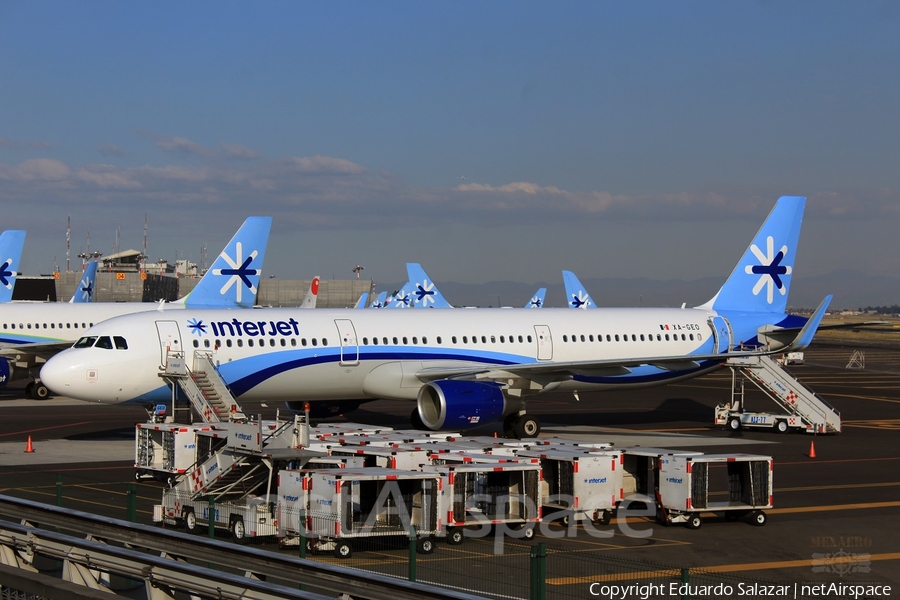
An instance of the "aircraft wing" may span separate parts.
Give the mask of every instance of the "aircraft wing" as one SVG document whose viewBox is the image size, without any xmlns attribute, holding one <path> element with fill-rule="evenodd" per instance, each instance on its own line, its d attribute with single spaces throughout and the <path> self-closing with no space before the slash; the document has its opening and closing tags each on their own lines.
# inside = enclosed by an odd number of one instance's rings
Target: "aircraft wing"
<svg viewBox="0 0 900 600">
<path fill-rule="evenodd" d="M 42 342 L 38 343 L 9 345 L 0 348 L 0 357 L 16 360 L 18 362 L 33 362 L 28 360 L 32 357 L 46 360 L 66 349 L 71 348 L 74 342 L 70 341 L 61 341 L 57 342 Z"/>
</svg>

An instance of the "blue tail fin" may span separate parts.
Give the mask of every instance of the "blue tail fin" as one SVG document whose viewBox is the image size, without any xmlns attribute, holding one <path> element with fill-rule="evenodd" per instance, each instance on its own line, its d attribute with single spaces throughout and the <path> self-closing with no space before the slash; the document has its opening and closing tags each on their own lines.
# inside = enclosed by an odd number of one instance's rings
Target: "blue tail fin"
<svg viewBox="0 0 900 600">
<path fill-rule="evenodd" d="M 414 286 L 412 293 L 412 306 L 415 308 L 453 308 L 445 299 L 432 280 L 418 263 L 407 263 L 408 279 Z"/>
<path fill-rule="evenodd" d="M 806 197 L 785 196 L 780 198 L 729 277 L 716 296 L 705 305 L 717 311 L 742 311 L 784 314 L 787 307 L 788 297 L 805 205 Z"/>
<path fill-rule="evenodd" d="M 525 308 L 539 308 L 543 307 L 546 293 L 546 288 L 540 288 L 531 299 L 527 304 L 526 302 Z"/>
<path fill-rule="evenodd" d="M 25 230 L 6 230 L 0 236 L 0 302 L 9 302 L 12 298 L 13 291 L 18 272 L 26 234 Z"/>
<path fill-rule="evenodd" d="M 411 282 L 407 282 L 401 289 L 394 293 L 392 297 L 389 300 L 387 307 L 392 308 L 409 308 L 413 306 L 413 292 L 415 289 L 415 285 Z"/>
<path fill-rule="evenodd" d="M 592 309 L 597 307 L 597 306 L 578 278 L 573 272 L 563 270 L 563 276 L 568 304 L 570 308 Z"/>
<path fill-rule="evenodd" d="M 94 301 L 94 295 L 96 275 L 98 264 L 96 259 L 92 259 L 87 264 L 82 277 L 69 303 L 88 303 Z"/>
<path fill-rule="evenodd" d="M 378 294 L 374 299 L 369 308 L 385 308 L 385 301 L 387 296 L 387 292 L 383 291 Z"/>
<path fill-rule="evenodd" d="M 354 308 L 358 309 L 367 307 L 366 306 L 369 294 L 367 292 L 363 292 L 357 302 Z"/>
<path fill-rule="evenodd" d="M 230 308 L 234 307 L 251 308 L 255 305 L 272 219 L 271 217 L 248 217 L 244 223 L 196 286 L 183 300 L 187 308 L 214 307 Z"/>
</svg>

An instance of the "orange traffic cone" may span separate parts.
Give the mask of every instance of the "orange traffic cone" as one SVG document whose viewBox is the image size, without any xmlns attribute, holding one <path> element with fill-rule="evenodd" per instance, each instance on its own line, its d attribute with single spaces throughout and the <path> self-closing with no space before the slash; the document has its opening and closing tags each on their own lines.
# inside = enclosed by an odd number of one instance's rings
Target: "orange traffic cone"
<svg viewBox="0 0 900 600">
<path fill-rule="evenodd" d="M 25 453 L 33 453 L 35 452 L 30 434 L 27 439 L 27 443 Z"/>
<path fill-rule="evenodd" d="M 811 441 L 809 453 L 809 458 L 816 458 L 814 443 L 815 442 Z"/>
</svg>

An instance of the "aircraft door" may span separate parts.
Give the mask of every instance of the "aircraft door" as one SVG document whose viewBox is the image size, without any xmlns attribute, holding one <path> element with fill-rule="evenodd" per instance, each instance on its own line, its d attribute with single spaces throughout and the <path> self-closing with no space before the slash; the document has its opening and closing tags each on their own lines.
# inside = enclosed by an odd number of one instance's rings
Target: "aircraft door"
<svg viewBox="0 0 900 600">
<path fill-rule="evenodd" d="M 548 361 L 553 359 L 553 348 L 552 339 L 549 326 L 543 325 L 536 325 L 534 326 L 537 345 L 537 360 L 543 360 Z"/>
<path fill-rule="evenodd" d="M 176 321 L 156 321 L 156 325 L 158 332 L 161 354 L 161 366 L 165 367 L 167 363 L 167 355 L 171 352 L 182 352 L 180 332 Z"/>
<path fill-rule="evenodd" d="M 723 317 L 719 316 L 715 316 L 710 318 L 708 322 L 712 332 L 714 343 L 714 348 L 716 353 L 724 353 L 729 351 L 733 346 L 732 332 L 729 322 Z"/>
<path fill-rule="evenodd" d="M 359 365 L 359 347 L 355 329 L 351 321 L 347 319 L 336 319 L 335 322 L 340 340 L 341 352 L 341 357 L 340 364 L 343 366 Z"/>
</svg>

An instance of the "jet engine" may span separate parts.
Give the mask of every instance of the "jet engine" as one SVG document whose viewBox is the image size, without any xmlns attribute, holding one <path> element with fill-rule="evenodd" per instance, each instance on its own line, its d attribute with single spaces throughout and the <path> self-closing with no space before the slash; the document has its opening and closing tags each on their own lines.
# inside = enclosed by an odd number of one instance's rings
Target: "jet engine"
<svg viewBox="0 0 900 600">
<path fill-rule="evenodd" d="M 4 359 L 0 358 L 0 387 L 4 387 L 13 380 L 13 367 L 9 360 Z"/>
<path fill-rule="evenodd" d="M 439 380 L 425 384 L 420 388 L 417 398 L 417 408 L 419 417 L 424 425 L 431 430 L 448 430 L 461 431 L 498 421 L 505 415 L 519 409 L 520 402 L 514 401 L 510 403 L 499 384 L 488 382 L 480 382 L 460 380 Z"/>
</svg>

